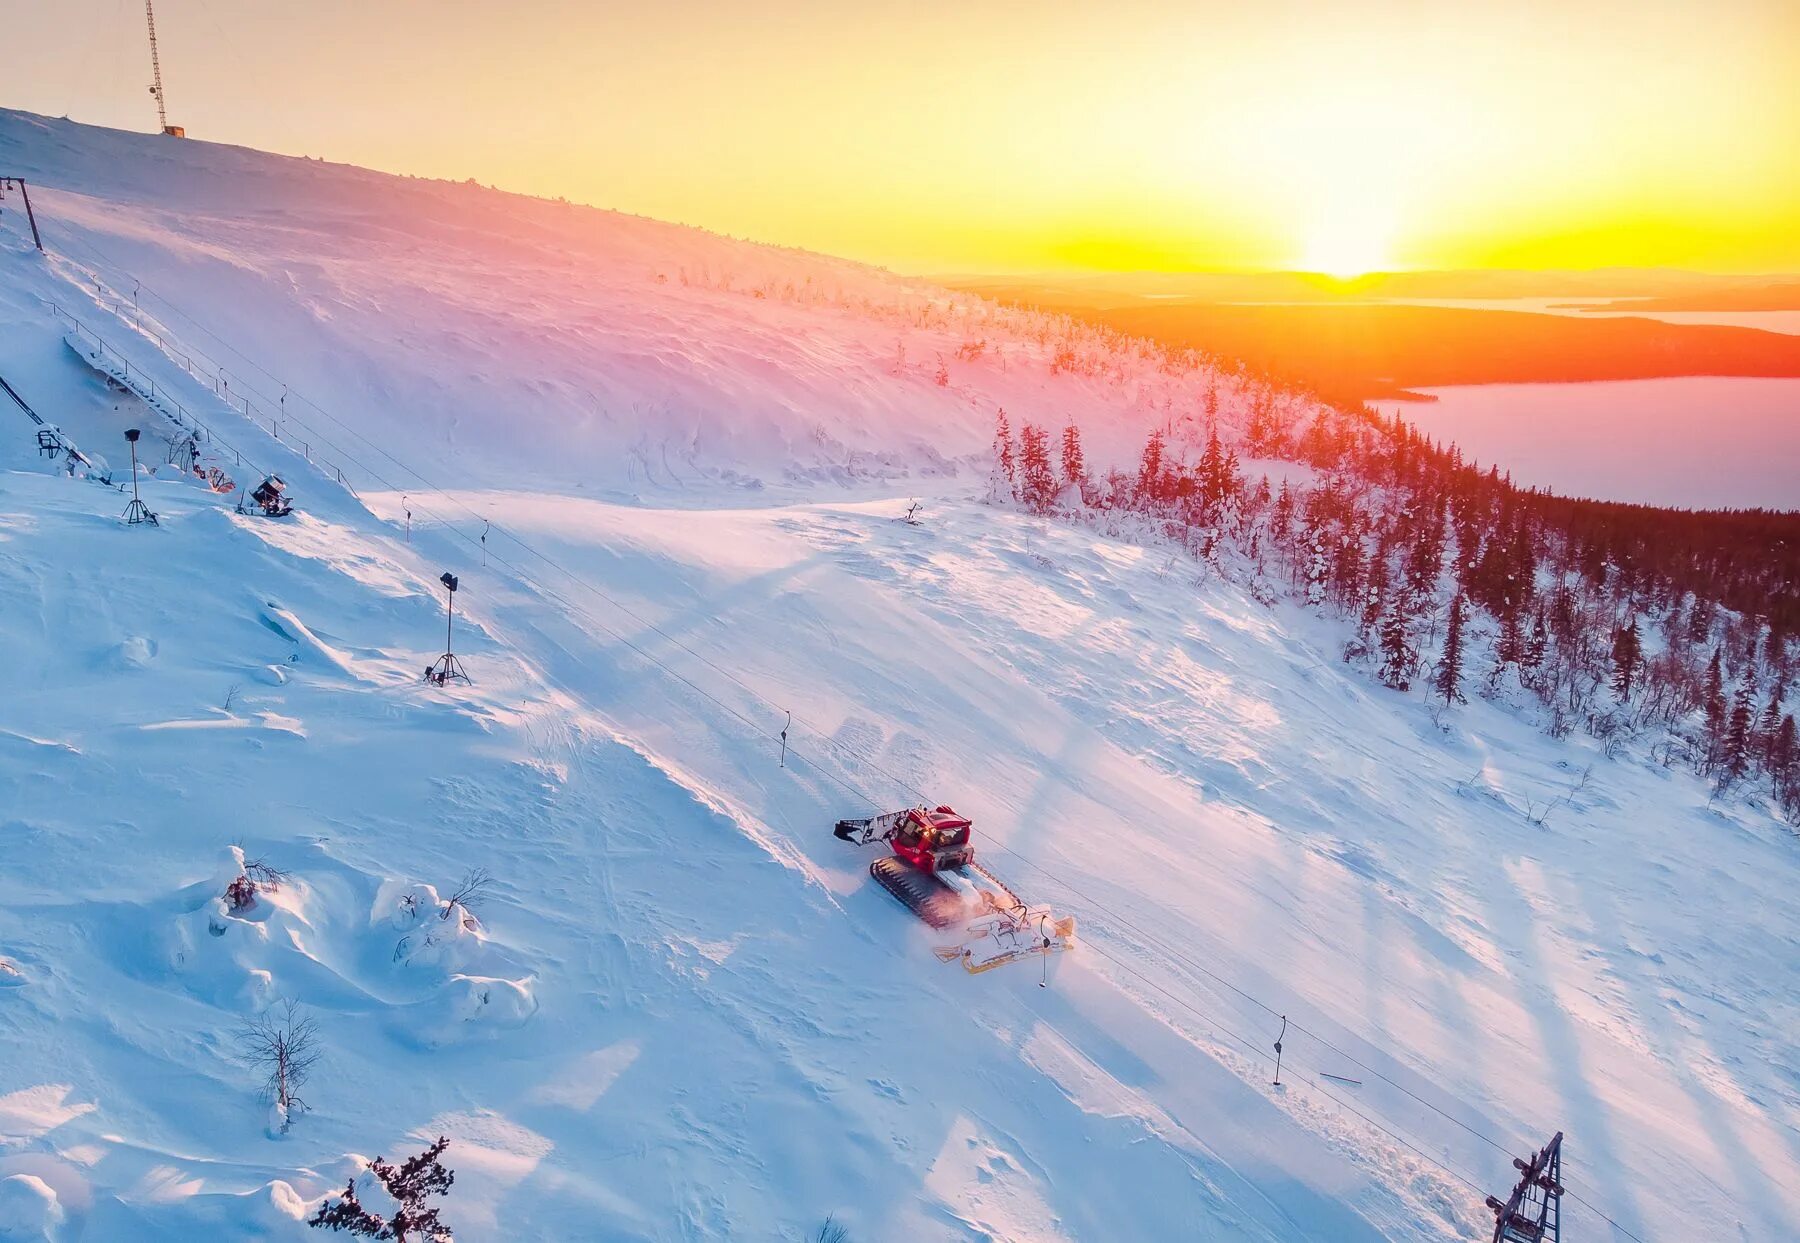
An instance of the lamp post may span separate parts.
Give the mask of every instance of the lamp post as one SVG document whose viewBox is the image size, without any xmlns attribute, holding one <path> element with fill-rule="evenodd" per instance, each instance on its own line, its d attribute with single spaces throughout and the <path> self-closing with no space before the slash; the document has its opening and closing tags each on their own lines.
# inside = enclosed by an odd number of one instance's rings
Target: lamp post
<svg viewBox="0 0 1800 1243">
<path fill-rule="evenodd" d="M 459 586 L 459 579 L 453 574 L 446 572 L 439 577 L 447 592 L 446 629 L 446 650 L 434 663 L 426 668 L 424 676 L 425 681 L 441 686 L 453 681 L 471 685 L 471 681 L 452 649 L 452 632 L 455 594 Z"/>
<path fill-rule="evenodd" d="M 127 525 L 138 525 L 146 522 L 152 525 L 160 525 L 157 515 L 142 502 L 139 493 L 136 446 L 141 433 L 137 428 L 125 430 L 124 434 L 130 447 L 133 497 L 122 517 Z"/>
</svg>

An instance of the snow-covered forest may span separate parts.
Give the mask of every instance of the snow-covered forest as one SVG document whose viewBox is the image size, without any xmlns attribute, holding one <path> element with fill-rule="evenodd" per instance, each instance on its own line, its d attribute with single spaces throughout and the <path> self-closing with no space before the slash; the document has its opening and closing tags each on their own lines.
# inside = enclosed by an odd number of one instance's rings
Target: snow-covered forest
<svg viewBox="0 0 1800 1243">
<path fill-rule="evenodd" d="M 1211 423 L 1203 447 L 1172 447 L 1166 426 L 1149 431 L 1135 469 L 1090 470 L 1078 425 L 1068 423 L 1054 449 L 1045 430 L 1027 422 L 1016 435 L 1004 410 L 996 425 L 994 495 L 1113 534 L 1147 534 L 1239 579 L 1259 598 L 1276 590 L 1352 623 L 1342 654 L 1396 691 L 1415 690 L 1448 708 L 1471 694 L 1528 706 L 1552 738 L 1582 728 L 1615 755 L 1626 751 L 1696 771 L 1717 793 L 1769 798 L 1792 823 L 1800 824 L 1800 742 L 1788 697 L 1800 645 L 1800 517 L 1758 510 L 1697 512 L 1556 497 L 1465 461 L 1456 448 L 1432 444 L 1399 418 L 1317 404 L 1300 427 L 1276 390 L 1256 394 L 1241 441 L 1245 454 L 1309 467 L 1305 478 L 1250 479 Z"/>
</svg>

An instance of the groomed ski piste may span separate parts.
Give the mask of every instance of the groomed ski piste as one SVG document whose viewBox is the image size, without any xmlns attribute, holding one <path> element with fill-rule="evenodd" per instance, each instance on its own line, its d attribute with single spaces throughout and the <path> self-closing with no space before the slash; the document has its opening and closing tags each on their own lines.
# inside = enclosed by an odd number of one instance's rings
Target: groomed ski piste
<svg viewBox="0 0 1800 1243">
<path fill-rule="evenodd" d="M 1335 625 L 1139 546 L 981 502 L 994 408 L 1053 428 L 1076 418 L 1102 461 L 1195 394 L 1148 366 L 1068 369 L 1033 322 L 853 264 L 566 205 L 0 111 L 0 172 L 29 178 L 48 255 L 0 202 L 0 376 L 112 474 L 112 486 L 37 454 L 34 426 L 0 394 L 0 1240 L 321 1239 L 303 1219 L 373 1156 L 404 1157 L 442 1133 L 456 1180 L 443 1208 L 459 1239 L 803 1239 L 830 1216 L 856 1240 L 1487 1240 L 1512 1161 L 1563 1130 L 1566 1239 L 1775 1240 L 1800 1237 L 1796 838 L 1765 812 L 1674 772 L 1546 736 L 1478 699 L 1437 727 L 1423 706 L 1343 667 Z M 936 960 L 940 935 L 883 892 L 831 824 L 923 801 L 952 803 L 975 823 L 982 860 L 1026 899 L 1080 919 L 1073 951 L 977 976 Z M 69 347 L 69 333 L 106 348 L 204 427 L 201 454 L 243 484 L 281 473 L 297 513 L 263 520 L 166 460 L 170 422 Z M 236 1048 L 244 1020 L 291 999 L 318 1021 L 324 1056 L 285 1135 Z M 473 686 L 424 686 L 419 671 L 443 650 L 443 570 L 460 575 L 456 644 Z M 141 491 L 161 525 L 125 528 L 125 427 L 143 427 Z M 243 857 L 289 873 L 245 913 L 220 900 Z M 476 920 L 436 918 L 470 868 L 495 878 Z"/>
</svg>

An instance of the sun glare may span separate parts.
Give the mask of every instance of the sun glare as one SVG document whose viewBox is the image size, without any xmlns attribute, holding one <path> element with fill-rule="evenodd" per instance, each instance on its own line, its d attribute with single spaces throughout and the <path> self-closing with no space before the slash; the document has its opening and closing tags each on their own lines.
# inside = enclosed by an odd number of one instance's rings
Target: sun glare
<svg viewBox="0 0 1800 1243">
<path fill-rule="evenodd" d="M 1391 214 L 1353 202 L 1336 204 L 1314 221 L 1303 245 L 1298 266 L 1303 270 L 1346 279 L 1385 269 L 1392 263 L 1391 249 L 1394 229 Z"/>
</svg>

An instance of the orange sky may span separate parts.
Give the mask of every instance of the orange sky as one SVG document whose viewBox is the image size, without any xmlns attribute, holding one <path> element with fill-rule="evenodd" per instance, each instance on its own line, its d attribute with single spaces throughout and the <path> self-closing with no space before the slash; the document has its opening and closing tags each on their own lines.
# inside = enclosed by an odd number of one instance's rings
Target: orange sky
<svg viewBox="0 0 1800 1243">
<path fill-rule="evenodd" d="M 851 0 L 673 1 L 659 6 L 556 0 L 497 5 L 466 0 L 313 0 L 303 5 L 242 5 L 223 0 L 160 0 L 158 14 L 170 114 L 195 136 L 554 195 L 921 271 L 1098 269 L 1677 266 L 1720 271 L 1800 271 L 1800 0 L 1507 0 L 1503 2 L 1147 0 L 855 4 Z M 133 0 L 6 1 L 0 104 L 133 128 L 154 128 L 141 12 Z"/>
</svg>

